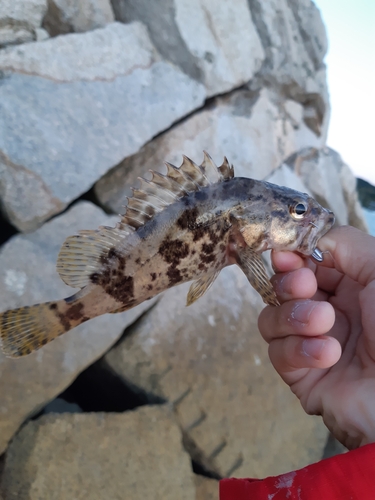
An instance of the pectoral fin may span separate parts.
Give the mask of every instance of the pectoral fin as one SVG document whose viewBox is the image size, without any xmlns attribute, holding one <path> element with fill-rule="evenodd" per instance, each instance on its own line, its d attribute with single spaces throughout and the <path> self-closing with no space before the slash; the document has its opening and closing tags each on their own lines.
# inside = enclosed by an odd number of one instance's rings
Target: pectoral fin
<svg viewBox="0 0 375 500">
<path fill-rule="evenodd" d="M 266 272 L 261 256 L 248 247 L 238 250 L 237 259 L 238 259 L 237 263 L 244 273 L 255 290 L 262 296 L 263 300 L 266 304 L 276 306 L 280 305 L 274 290 Z"/>
<path fill-rule="evenodd" d="M 206 275 L 194 282 L 192 284 L 187 295 L 187 301 L 186 305 L 189 306 L 201 297 L 211 286 L 219 274 L 221 272 L 219 271 Z"/>
</svg>

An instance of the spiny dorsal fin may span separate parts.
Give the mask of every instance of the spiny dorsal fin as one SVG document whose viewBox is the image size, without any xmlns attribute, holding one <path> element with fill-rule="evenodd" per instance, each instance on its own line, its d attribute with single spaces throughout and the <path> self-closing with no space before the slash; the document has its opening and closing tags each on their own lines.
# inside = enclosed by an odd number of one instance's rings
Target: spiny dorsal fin
<svg viewBox="0 0 375 500">
<path fill-rule="evenodd" d="M 82 231 L 77 235 L 67 238 L 60 251 L 57 263 L 57 269 L 63 281 L 74 288 L 82 288 L 88 284 L 92 273 L 100 272 L 104 266 L 101 260 L 107 252 L 121 243 L 124 249 L 124 240 L 133 232 L 145 224 L 157 214 L 173 203 L 192 192 L 197 191 L 209 185 L 225 181 L 233 177 L 233 169 L 225 157 L 222 166 L 217 167 L 208 153 L 204 152 L 204 158 L 201 165 L 197 165 L 187 157 L 183 155 L 183 162 L 179 168 L 167 162 L 167 174 L 163 175 L 157 172 L 151 171 L 152 179 L 139 178 L 140 187 L 133 190 L 133 196 L 129 198 L 125 213 L 115 228 L 101 227 L 97 230 Z"/>
<path fill-rule="evenodd" d="M 204 159 L 200 167 L 201 170 L 204 176 L 207 180 L 209 184 L 213 184 L 218 183 L 222 181 L 222 175 L 218 167 L 216 166 L 211 157 L 205 150 L 204 153 Z"/>
<path fill-rule="evenodd" d="M 218 169 L 220 172 L 224 180 L 228 180 L 234 177 L 234 170 L 233 165 L 230 165 L 226 157 L 224 157 L 224 160 L 222 164 Z"/>
<path fill-rule="evenodd" d="M 233 167 L 229 165 L 228 161 L 225 157 L 221 166 L 217 167 L 208 153 L 204 151 L 204 158 L 201 165 L 197 165 L 190 159 L 183 155 L 183 162 L 179 168 L 167 162 L 165 164 L 167 168 L 167 173 L 166 175 L 150 170 L 153 179 L 149 180 L 139 177 L 140 185 L 139 189 L 133 189 L 133 197 L 129 198 L 125 213 L 123 217 L 122 222 L 137 229 L 146 223 L 157 213 L 161 211 L 167 206 L 192 192 L 197 191 L 211 184 L 219 183 L 232 178 L 234 174 Z"/>
</svg>

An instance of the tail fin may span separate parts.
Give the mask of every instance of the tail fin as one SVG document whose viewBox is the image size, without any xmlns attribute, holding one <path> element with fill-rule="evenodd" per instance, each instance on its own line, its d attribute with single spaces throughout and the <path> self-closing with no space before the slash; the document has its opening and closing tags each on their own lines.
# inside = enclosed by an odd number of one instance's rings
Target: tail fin
<svg viewBox="0 0 375 500">
<path fill-rule="evenodd" d="M 60 335 L 71 329 L 75 325 L 71 325 L 64 313 L 60 313 L 58 309 L 65 309 L 64 301 L 58 301 L 54 302 L 49 302 L 7 311 L 0 314 L 0 335 L 3 352 L 6 356 L 13 357 L 18 357 L 26 355 L 40 348 Z"/>
</svg>

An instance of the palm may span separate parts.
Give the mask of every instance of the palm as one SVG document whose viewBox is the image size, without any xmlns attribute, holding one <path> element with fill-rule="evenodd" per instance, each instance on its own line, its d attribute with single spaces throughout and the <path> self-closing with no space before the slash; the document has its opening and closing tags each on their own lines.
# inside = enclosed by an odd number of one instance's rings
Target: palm
<svg viewBox="0 0 375 500">
<path fill-rule="evenodd" d="M 350 227 L 341 227 L 332 230 L 320 240 L 319 247 L 328 255 L 318 267 L 310 261 L 290 252 L 272 252 L 273 264 L 278 271 L 272 279 L 281 307 L 266 307 L 259 316 L 259 328 L 262 335 L 269 344 L 269 356 L 276 370 L 300 400 L 303 407 L 308 414 L 321 414 L 327 426 L 340 441 L 349 448 L 357 447 L 375 440 L 375 238 Z"/>
<path fill-rule="evenodd" d="M 334 326 L 327 334 L 337 339 L 342 347 L 342 355 L 339 361 L 333 366 L 327 369 L 305 368 L 284 375 L 284 379 L 289 382 L 292 390 L 300 400 L 303 407 L 308 414 L 321 414 L 326 424 L 333 434 L 349 448 L 357 447 L 361 444 L 363 437 L 361 428 L 356 428 L 356 418 L 363 394 L 369 384 L 375 389 L 375 360 L 371 357 L 367 348 L 362 326 L 362 315 L 369 312 L 360 308 L 359 293 L 365 296 L 371 292 L 349 278 L 345 275 L 338 284 L 334 292 L 328 293 L 320 288 L 316 295 L 321 300 L 324 294 L 327 301 L 331 303 L 335 310 L 336 318 Z M 331 288 L 324 283 L 326 289 Z"/>
</svg>

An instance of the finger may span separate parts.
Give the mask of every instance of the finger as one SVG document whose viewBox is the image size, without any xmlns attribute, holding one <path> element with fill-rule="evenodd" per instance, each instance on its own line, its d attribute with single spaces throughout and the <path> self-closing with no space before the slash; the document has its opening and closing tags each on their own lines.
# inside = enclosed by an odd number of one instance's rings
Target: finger
<svg viewBox="0 0 375 500">
<path fill-rule="evenodd" d="M 314 274 L 309 268 L 302 268 L 286 273 L 279 273 L 270 278 L 280 303 L 294 299 L 307 299 L 312 297 L 317 291 L 317 282 Z"/>
<path fill-rule="evenodd" d="M 278 251 L 272 250 L 271 255 L 271 259 L 273 267 L 276 272 L 286 272 L 298 269 L 305 266 L 305 259 L 295 253 L 287 251 Z"/>
<path fill-rule="evenodd" d="M 342 280 L 344 278 L 344 274 L 333 268 L 329 268 L 321 266 L 318 266 L 316 272 L 316 276 L 319 288 L 329 293 L 334 293 Z"/>
<path fill-rule="evenodd" d="M 327 333 L 333 327 L 335 320 L 335 312 L 331 304 L 327 302 L 318 302 L 310 300 L 297 300 L 287 302 L 278 307 L 267 307 L 262 310 L 258 320 L 258 325 L 260 332 L 265 340 L 269 343 L 276 338 L 280 338 L 292 335 L 319 335 Z"/>
<path fill-rule="evenodd" d="M 330 253 L 333 259 L 324 259 L 320 265 L 330 267 L 334 266 L 338 271 L 347 275 L 365 287 L 371 280 L 375 279 L 375 238 L 355 228 L 348 226 L 342 226 L 331 230 L 319 240 L 319 249 Z"/>
<path fill-rule="evenodd" d="M 286 374 L 291 372 L 305 368 L 318 368 L 322 369 L 331 367 L 340 359 L 341 353 L 341 347 L 338 341 L 332 337 L 322 336 L 312 338 L 308 338 L 301 336 L 291 336 L 281 339 L 276 339 L 271 342 L 269 346 L 269 356 L 273 365 L 280 375 Z"/>
</svg>

